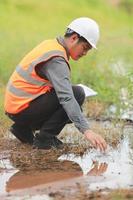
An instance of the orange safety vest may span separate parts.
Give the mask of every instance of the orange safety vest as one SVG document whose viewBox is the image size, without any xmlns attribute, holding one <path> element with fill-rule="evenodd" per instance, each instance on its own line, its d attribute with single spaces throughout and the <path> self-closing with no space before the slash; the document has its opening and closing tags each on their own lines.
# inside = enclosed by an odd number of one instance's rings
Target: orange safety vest
<svg viewBox="0 0 133 200">
<path fill-rule="evenodd" d="M 5 95 L 5 111 L 9 113 L 14 114 L 18 113 L 28 107 L 30 102 L 41 95 L 51 90 L 52 86 L 50 82 L 49 81 L 39 77 L 36 73 L 35 68 L 38 64 L 47 62 L 49 60 L 54 57 L 63 57 L 68 65 L 69 68 L 69 66 L 68 59 L 65 48 L 61 45 L 60 45 L 56 39 L 52 40 L 47 40 L 43 42 L 35 48 L 23 58 L 10 78 L 8 83 Z"/>
</svg>

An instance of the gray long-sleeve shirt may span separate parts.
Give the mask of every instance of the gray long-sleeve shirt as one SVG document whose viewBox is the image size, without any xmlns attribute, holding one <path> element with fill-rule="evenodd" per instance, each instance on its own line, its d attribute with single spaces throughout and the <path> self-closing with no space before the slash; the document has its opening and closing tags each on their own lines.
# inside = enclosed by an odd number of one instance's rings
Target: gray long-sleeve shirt
<svg viewBox="0 0 133 200">
<path fill-rule="evenodd" d="M 59 57 L 54 57 L 56 58 L 53 58 L 47 62 L 36 68 L 36 71 L 39 76 L 49 80 L 54 88 L 60 103 L 62 105 L 70 120 L 73 122 L 80 132 L 85 133 L 83 132 L 90 128 L 87 120 L 81 111 L 80 107 L 75 98 L 73 93 L 72 86 L 70 79 L 70 71 L 67 64 L 63 58 Z"/>
</svg>

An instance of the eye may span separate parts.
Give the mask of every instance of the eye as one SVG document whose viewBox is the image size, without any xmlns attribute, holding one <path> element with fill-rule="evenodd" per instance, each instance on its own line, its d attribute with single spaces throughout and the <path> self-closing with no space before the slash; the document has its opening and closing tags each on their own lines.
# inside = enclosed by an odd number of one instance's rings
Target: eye
<svg viewBox="0 0 133 200">
<path fill-rule="evenodd" d="M 84 51 L 88 51 L 92 49 L 92 48 L 91 44 L 90 46 L 86 45 L 88 46 L 84 46 Z"/>
<path fill-rule="evenodd" d="M 86 51 L 88 51 L 88 48 L 86 47 L 83 49 Z"/>
<path fill-rule="evenodd" d="M 87 48 L 89 47 L 84 46 L 83 45 L 83 50 L 86 51 L 90 50 Z"/>
</svg>

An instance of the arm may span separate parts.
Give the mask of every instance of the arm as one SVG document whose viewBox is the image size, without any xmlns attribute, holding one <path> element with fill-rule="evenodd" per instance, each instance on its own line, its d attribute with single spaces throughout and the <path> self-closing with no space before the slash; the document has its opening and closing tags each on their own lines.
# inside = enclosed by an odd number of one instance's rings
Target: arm
<svg viewBox="0 0 133 200">
<path fill-rule="evenodd" d="M 100 145 L 103 141 L 101 136 L 96 134 L 90 130 L 89 129 L 89 125 L 87 119 L 86 119 L 81 111 L 80 107 L 75 98 L 73 93 L 72 86 L 70 80 L 70 72 L 68 67 L 64 59 L 62 58 L 58 58 L 56 57 L 46 63 L 45 64 L 45 65 L 40 67 L 38 73 L 39 75 L 40 73 L 41 77 L 47 78 L 52 84 L 54 88 L 60 103 L 62 105 L 70 120 L 73 122 L 80 132 L 84 133 L 87 139 L 89 139 L 93 146 L 98 147 L 101 149 L 104 149 L 104 145 Z M 97 141 L 97 139 L 99 141 L 100 140 L 99 144 Z"/>
<path fill-rule="evenodd" d="M 87 119 L 84 117 L 79 105 L 76 100 L 73 93 L 72 86 L 70 80 L 70 71 L 64 59 L 62 58 L 56 57 L 44 64 L 44 68 L 42 65 L 39 70 L 39 74 L 50 81 L 54 88 L 60 103 L 63 107 L 69 118 L 75 125 L 78 129 L 82 133 L 88 129 L 89 127 Z"/>
</svg>

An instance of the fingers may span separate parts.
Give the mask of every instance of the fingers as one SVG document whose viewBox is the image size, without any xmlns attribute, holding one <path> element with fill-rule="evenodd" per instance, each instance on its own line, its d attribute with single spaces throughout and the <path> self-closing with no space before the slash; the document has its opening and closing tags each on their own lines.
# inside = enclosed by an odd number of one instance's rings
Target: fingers
<svg viewBox="0 0 133 200">
<path fill-rule="evenodd" d="M 100 151 L 105 151 L 107 147 L 107 145 L 104 139 L 99 135 L 95 135 L 94 139 L 95 141 L 95 146 L 98 150 L 99 147 Z"/>
<path fill-rule="evenodd" d="M 85 135 L 88 140 L 90 140 L 91 144 L 95 147 L 93 148 L 100 149 L 100 151 L 104 152 L 107 148 L 107 144 L 105 140 L 104 141 L 103 137 L 98 134 L 97 134 L 90 130 L 89 130 L 85 132 Z"/>
<path fill-rule="evenodd" d="M 95 138 L 96 148 L 98 149 L 99 147 L 100 151 L 104 152 L 107 148 L 107 145 L 104 139 L 99 135 Z"/>
<path fill-rule="evenodd" d="M 98 163 L 94 164 L 93 168 L 87 173 L 88 175 L 95 176 L 97 175 L 98 168 L 98 164 L 96 164 Z"/>
<path fill-rule="evenodd" d="M 99 150 L 103 152 L 107 149 L 107 145 L 104 139 L 100 138 L 96 138 L 98 137 L 94 138 L 91 140 L 91 142 L 94 147 L 94 148 L 99 149 L 101 149 Z"/>
<path fill-rule="evenodd" d="M 94 176 L 98 176 L 104 173 L 105 172 L 106 172 L 108 165 L 107 163 L 100 163 L 99 165 L 97 161 L 96 163 L 95 161 L 94 166 L 88 173 L 88 175 Z"/>
<path fill-rule="evenodd" d="M 107 163 L 101 163 L 99 167 L 98 173 L 101 174 L 102 174 L 106 171 L 108 166 Z"/>
<path fill-rule="evenodd" d="M 107 145 L 104 139 L 99 139 L 101 140 L 96 140 L 96 148 L 98 149 L 99 147 L 100 151 L 104 152 L 107 148 Z"/>
</svg>

